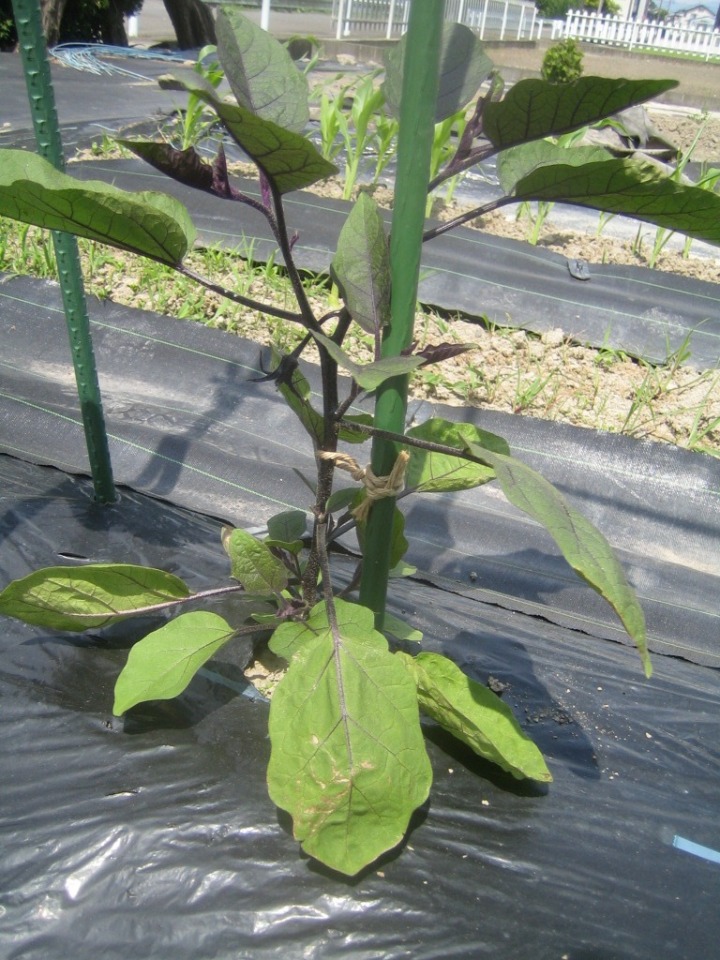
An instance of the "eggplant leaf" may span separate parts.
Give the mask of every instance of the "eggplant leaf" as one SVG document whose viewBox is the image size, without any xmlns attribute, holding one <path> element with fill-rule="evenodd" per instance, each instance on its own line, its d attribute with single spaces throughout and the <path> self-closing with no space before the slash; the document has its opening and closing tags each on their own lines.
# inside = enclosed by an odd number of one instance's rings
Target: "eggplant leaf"
<svg viewBox="0 0 720 960">
<path fill-rule="evenodd" d="M 483 115 L 483 133 L 497 149 L 501 149 L 554 135 L 559 135 L 595 123 L 631 106 L 645 102 L 678 85 L 676 80 L 629 80 L 587 76 L 567 84 L 554 84 L 540 79 L 526 79 L 514 84 L 502 101 L 486 103 Z"/>
<path fill-rule="evenodd" d="M 39 156 L 24 150 L 6 149 L 0 151 L 0 215 L 48 229 L 63 231 L 146 256 L 172 266 L 180 264 L 194 242 L 195 230 L 186 208 L 171 196 L 153 192 L 127 192 L 100 181 L 79 181 L 58 170 Z"/>
<path fill-rule="evenodd" d="M 294 833 L 307 854 L 351 877 L 401 841 L 413 812 L 428 796 L 432 774 L 420 727 L 415 683 L 399 659 L 388 651 L 386 640 L 375 629 L 371 610 L 337 599 L 329 610 L 324 602 L 314 608 L 305 624 L 280 625 L 269 642 L 274 653 L 291 660 L 287 673 L 278 686 L 271 701 L 269 727 L 271 746 L 268 781 L 271 800 L 293 816 Z"/>
<path fill-rule="evenodd" d="M 570 566 L 613 607 L 640 653 L 646 676 L 653 674 L 647 648 L 646 625 L 642 609 L 611 547 L 597 528 L 571 506 L 554 486 L 534 470 L 511 456 L 495 452 L 471 442 L 467 445 L 470 453 L 493 469 L 503 492 L 510 502 L 545 527 L 555 541 Z"/>
<path fill-rule="evenodd" d="M 279 594 L 287 587 L 288 577 L 287 571 L 281 560 L 273 554 L 268 546 L 241 528 L 230 528 L 224 527 L 222 533 L 223 546 L 231 561 L 231 575 L 239 581 L 248 593 L 257 594 Z"/>
<path fill-rule="evenodd" d="M 493 63 L 484 52 L 482 44 L 471 29 L 461 23 L 445 23 L 443 29 L 440 63 L 438 97 L 434 122 L 439 123 L 456 113 L 471 101 L 481 85 L 490 75 L 493 69 Z M 395 116 L 399 116 L 402 87 L 403 64 L 407 45 L 407 35 L 403 35 L 386 58 L 386 76 L 383 87 L 389 108 Z"/>
<path fill-rule="evenodd" d="M 181 89 L 193 94 L 213 109 L 230 135 L 235 141 L 275 185 L 281 194 L 304 188 L 337 172 L 337 168 L 323 158 L 311 142 L 299 134 L 281 127 L 271 121 L 261 118 L 242 106 L 226 103 L 218 97 L 214 90 L 193 75 L 188 77 L 170 76 L 160 78 L 161 86 L 167 89 Z"/>
<path fill-rule="evenodd" d="M 542 140 L 507 149 L 501 153 L 497 161 L 498 176 L 503 191 L 509 196 L 514 195 L 518 185 L 524 178 L 546 166 L 561 165 L 573 167 L 581 167 L 590 163 L 601 163 L 611 161 L 614 156 L 602 147 L 592 146 L 567 148 Z"/>
<path fill-rule="evenodd" d="M 161 570 L 132 564 L 89 564 L 81 567 L 51 567 L 38 570 L 21 579 L 11 582 L 0 594 L 0 612 L 30 624 L 59 630 L 78 631 L 102 627 L 122 618 L 150 612 L 186 599 L 192 594 L 180 578 Z"/>
<path fill-rule="evenodd" d="M 407 487 L 423 493 L 456 491 L 472 488 L 488 482 L 495 477 L 492 469 L 449 454 L 425 450 L 408 445 L 410 457 L 406 470 L 405 479 Z M 455 423 L 439 418 L 432 418 L 424 423 L 407 431 L 408 437 L 443 445 L 457 447 L 460 454 L 465 449 L 468 441 L 492 445 L 501 452 L 509 452 L 507 445 L 502 439 L 479 429 L 471 424 Z"/>
<path fill-rule="evenodd" d="M 389 249 L 383 221 L 376 203 L 365 193 L 361 193 L 341 229 L 336 253 L 331 268 L 348 310 L 354 320 L 366 331 L 377 336 L 390 320 L 390 293 L 391 287 Z"/>
<path fill-rule="evenodd" d="M 492 691 L 468 677 L 449 659 L 437 653 L 421 653 L 416 658 L 403 653 L 398 653 L 414 677 L 421 710 L 473 750 L 478 755 L 496 764 L 518 779 L 527 778 L 543 782 L 552 782 L 552 776 L 539 749 L 523 731 L 509 707 Z"/>
<path fill-rule="evenodd" d="M 256 115 L 285 129 L 299 133 L 303 131 L 309 119 L 307 78 L 297 68 L 286 48 L 271 35 L 249 20 L 234 8 L 228 6 L 219 8 L 216 19 L 217 54 L 228 82 L 239 104 Z"/>
<path fill-rule="evenodd" d="M 358 385 L 364 390 L 371 391 L 377 388 L 382 382 L 396 376 L 403 376 L 407 375 L 424 364 L 424 358 L 416 356 L 401 356 L 389 357 L 364 365 L 358 364 L 351 360 L 347 353 L 329 338 L 319 332 L 311 331 L 316 340 L 322 344 L 339 366 L 349 372 Z"/>
<path fill-rule="evenodd" d="M 667 177 L 653 164 L 625 158 L 611 158 L 575 166 L 571 164 L 573 150 L 554 149 L 562 152 L 555 163 L 549 162 L 551 144 L 542 144 L 542 161 L 514 183 L 512 193 L 514 200 L 562 201 L 606 212 L 626 215 L 714 244 L 720 244 L 720 194 L 699 187 L 689 186 Z M 499 166 L 500 177 L 504 180 L 503 167 L 507 161 L 501 156 Z M 513 148 L 525 152 L 525 147 Z"/>
<path fill-rule="evenodd" d="M 234 636 L 234 629 L 218 615 L 205 611 L 195 611 L 181 615 L 139 641 L 132 647 L 126 665 L 118 677 L 115 688 L 114 714 L 119 716 L 137 704 L 149 700 L 170 699 L 182 693 L 198 670 L 224 645 Z"/>
</svg>

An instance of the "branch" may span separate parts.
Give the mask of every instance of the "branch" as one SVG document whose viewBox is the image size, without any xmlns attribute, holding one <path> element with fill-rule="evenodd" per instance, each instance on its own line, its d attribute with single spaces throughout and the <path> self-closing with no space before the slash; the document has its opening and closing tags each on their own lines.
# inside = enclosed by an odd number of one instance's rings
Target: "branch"
<svg viewBox="0 0 720 960">
<path fill-rule="evenodd" d="M 182 264 L 175 268 L 181 274 L 196 282 L 207 289 L 216 293 L 226 299 L 264 314 L 304 325 L 303 317 L 300 313 L 292 312 L 253 300 L 236 293 L 220 284 L 215 283 L 201 276 Z"/>
<path fill-rule="evenodd" d="M 514 197 L 502 197 L 496 200 L 480 206 L 461 215 L 449 221 L 441 223 L 432 228 L 424 233 L 422 242 L 426 242 L 444 234 L 457 227 L 463 224 L 509 204 L 517 202 Z"/>
</svg>

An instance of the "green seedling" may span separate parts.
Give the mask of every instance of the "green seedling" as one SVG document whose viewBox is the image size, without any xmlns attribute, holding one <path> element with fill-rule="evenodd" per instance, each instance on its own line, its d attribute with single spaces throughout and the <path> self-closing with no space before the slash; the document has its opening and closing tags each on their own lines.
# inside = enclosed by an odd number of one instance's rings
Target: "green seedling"
<svg viewBox="0 0 720 960">
<path fill-rule="evenodd" d="M 180 114 L 177 123 L 169 130 L 171 142 L 178 142 L 182 151 L 199 145 L 211 132 L 218 125 L 216 116 L 207 106 L 201 97 L 189 91 L 185 108 Z M 193 71 L 207 84 L 213 89 L 217 89 L 224 78 L 224 72 L 216 57 L 216 47 L 208 44 L 199 51 Z"/>
<path fill-rule="evenodd" d="M 282 254 L 293 302 L 282 307 L 205 275 L 190 256 L 196 232 L 184 206 L 167 194 L 125 192 L 105 183 L 75 180 L 21 149 L 0 152 L 0 215 L 68 232 L 146 257 L 184 283 L 298 330 L 297 346 L 266 359 L 265 372 L 302 426 L 317 463 L 307 509 L 286 511 L 270 518 L 262 538 L 240 529 L 223 529 L 220 548 L 227 556 L 229 580 L 211 589 L 198 589 L 163 570 L 120 563 L 46 567 L 6 586 L 0 595 L 0 611 L 47 630 L 96 631 L 133 615 L 174 615 L 133 647 L 116 684 L 114 710 L 118 717 L 143 702 L 178 697 L 201 666 L 235 638 L 251 636 L 288 664 L 269 707 L 270 760 L 267 777 L 271 799 L 292 816 L 295 835 L 309 855 L 332 869 L 353 876 L 400 843 L 415 809 L 427 799 L 432 774 L 419 720 L 421 710 L 478 754 L 519 780 L 551 781 L 546 761 L 502 700 L 441 655 L 417 651 L 418 630 L 384 614 L 390 572 L 403 573 L 407 543 L 400 503 L 410 496 L 452 492 L 494 482 L 513 505 L 545 527 L 572 568 L 609 603 L 637 648 L 646 674 L 651 674 L 643 612 L 610 545 L 545 479 L 512 455 L 506 440 L 469 424 L 433 419 L 404 430 L 407 380 L 466 350 L 464 343 L 440 342 L 417 349 L 407 315 L 416 305 L 420 244 L 505 203 L 562 201 L 643 217 L 671 227 L 683 212 L 683 229 L 710 242 L 720 242 L 720 197 L 661 177 L 654 167 L 587 148 L 564 149 L 546 141 L 667 90 L 673 82 L 585 78 L 566 86 L 531 79 L 515 84 L 504 98 L 476 93 L 495 72 L 473 32 L 457 24 L 441 29 L 443 3 L 412 4 L 409 36 L 390 53 L 382 95 L 400 127 L 396 212 L 390 241 L 376 203 L 364 192 L 349 211 L 331 266 L 342 304 L 328 313 L 314 310 L 295 262 L 285 197 L 337 172 L 304 134 L 309 114 L 307 82 L 282 47 L 230 6 L 217 13 L 217 57 L 237 102 L 231 103 L 198 75 L 168 81 L 201 101 L 258 168 L 261 196 L 244 194 L 229 174 L 221 146 L 213 161 L 156 141 L 125 141 L 125 146 L 170 176 L 265 220 Z M 422 230 L 425 194 L 435 187 L 496 154 L 503 197 L 449 222 Z M 433 127 L 462 111 L 469 117 L 454 154 L 432 181 L 428 175 Z M 338 581 L 336 545 L 355 533 L 359 597 Z M 321 390 L 314 396 L 298 362 L 311 343 L 319 357 Z M 380 98 L 368 85 L 355 101 L 355 123 L 368 122 Z M 373 473 L 357 465 L 364 441 L 373 442 Z M 202 601 L 224 597 L 226 617 L 202 609 Z M 375 400 L 374 415 L 354 407 L 361 394 Z M 337 470 L 349 471 L 355 486 L 335 488 Z"/>
<path fill-rule="evenodd" d="M 674 169 L 670 177 L 678 182 L 682 182 L 687 167 L 707 126 L 709 119 L 707 114 L 700 124 L 690 145 L 687 150 L 680 153 Z M 654 269 L 662 252 L 676 231 L 672 228 L 662 227 L 657 227 L 652 248 L 648 258 L 648 266 Z M 702 189 L 714 190 L 715 181 L 711 180 L 708 184 L 699 182 L 695 185 Z M 689 253 L 689 247 L 688 243 L 692 242 L 691 238 L 687 238 L 685 244 Z"/>
</svg>

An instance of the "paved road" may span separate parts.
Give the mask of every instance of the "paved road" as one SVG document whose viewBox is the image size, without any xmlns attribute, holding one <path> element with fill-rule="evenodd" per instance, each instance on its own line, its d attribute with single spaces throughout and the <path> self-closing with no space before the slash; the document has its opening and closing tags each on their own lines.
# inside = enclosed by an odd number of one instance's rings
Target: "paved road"
<svg viewBox="0 0 720 960">
<path fill-rule="evenodd" d="M 283 40 L 294 35 L 310 35 L 322 39 L 335 37 L 331 16 L 318 13 L 290 13 L 283 11 L 273 11 L 271 5 L 269 31 Z M 130 41 L 136 45 L 151 46 L 160 42 L 174 39 L 174 32 L 162 0 L 145 0 L 138 19 L 138 36 Z M 260 24 L 260 2 L 256 9 L 242 8 L 243 14 L 256 23 Z"/>
</svg>

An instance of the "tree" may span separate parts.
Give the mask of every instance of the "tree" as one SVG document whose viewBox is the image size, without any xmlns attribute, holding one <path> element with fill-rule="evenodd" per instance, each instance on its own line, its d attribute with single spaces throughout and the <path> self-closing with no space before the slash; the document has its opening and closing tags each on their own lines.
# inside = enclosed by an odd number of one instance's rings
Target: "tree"
<svg viewBox="0 0 720 960">
<path fill-rule="evenodd" d="M 165 8 L 172 23 L 179 49 L 190 49 L 211 44 L 216 42 L 214 19 L 208 6 L 201 0 L 163 0 Z"/>
<path fill-rule="evenodd" d="M 128 40 L 125 28 L 125 18 L 137 12 L 141 8 L 142 0 L 41 0 L 41 22 L 47 45 L 51 47 L 60 42 L 100 42 L 127 47 Z"/>
<path fill-rule="evenodd" d="M 138 12 L 142 5 L 142 0 L 41 0 L 41 22 L 48 46 L 67 41 L 99 41 L 113 45 L 128 46 L 128 41 L 125 26 L 125 18 Z M 191 49 L 215 42 L 214 20 L 209 8 L 202 0 L 163 0 L 167 12 L 176 35 L 178 46 L 182 49 Z M 13 21 L 10 0 L 0 0 L 0 44 L 5 32 L 14 43 Z M 7 6 L 7 25 L 3 16 Z"/>
</svg>

